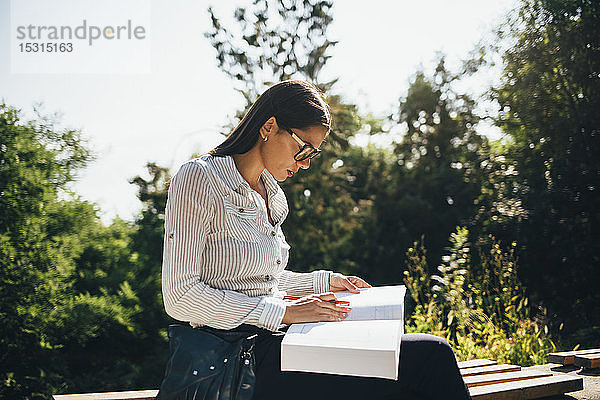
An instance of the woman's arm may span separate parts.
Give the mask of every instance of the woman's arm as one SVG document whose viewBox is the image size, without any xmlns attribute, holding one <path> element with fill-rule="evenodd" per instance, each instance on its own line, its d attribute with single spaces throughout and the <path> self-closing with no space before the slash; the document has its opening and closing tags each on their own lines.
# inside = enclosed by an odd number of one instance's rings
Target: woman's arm
<svg viewBox="0 0 600 400">
<path fill-rule="evenodd" d="M 330 290 L 329 282 L 332 272 L 323 270 L 314 271 L 309 273 L 301 273 L 284 270 L 277 276 L 278 282 L 278 289 L 284 291 L 289 295 L 298 296 L 305 296 L 311 294 L 317 294 L 327 292 Z"/>
<path fill-rule="evenodd" d="M 304 296 L 332 291 L 332 292 L 343 291 L 358 292 L 358 289 L 371 287 L 372 286 L 360 278 L 355 276 L 346 276 L 342 274 L 323 270 L 314 271 L 309 273 L 300 273 L 284 270 L 278 277 L 278 289 L 285 291 L 290 295 L 297 296 Z"/>
<path fill-rule="evenodd" d="M 180 170 L 173 178 L 170 185 L 165 216 L 165 232 L 162 277 L 162 288 L 164 305 L 167 313 L 177 320 L 210 326 L 220 329 L 231 329 L 244 323 L 251 324 L 270 330 L 276 330 L 281 323 L 287 307 L 283 300 L 268 296 L 251 297 L 235 291 L 216 289 L 204 283 L 201 278 L 202 258 L 211 219 L 214 213 L 212 208 L 214 204 L 205 169 L 195 162 L 188 162 L 182 166 Z"/>
</svg>

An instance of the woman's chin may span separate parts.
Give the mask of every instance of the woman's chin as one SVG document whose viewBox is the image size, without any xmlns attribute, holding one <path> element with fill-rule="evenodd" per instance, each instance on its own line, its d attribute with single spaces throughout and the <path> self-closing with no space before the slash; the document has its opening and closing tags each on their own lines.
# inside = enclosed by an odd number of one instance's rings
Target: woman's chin
<svg viewBox="0 0 600 400">
<path fill-rule="evenodd" d="M 271 174 L 276 181 L 278 182 L 282 182 L 286 180 L 287 178 L 287 173 L 285 172 L 283 172 L 277 175 Z"/>
<path fill-rule="evenodd" d="M 294 175 L 290 170 L 285 170 L 278 176 L 274 178 L 279 182 L 282 182 L 291 177 Z"/>
</svg>

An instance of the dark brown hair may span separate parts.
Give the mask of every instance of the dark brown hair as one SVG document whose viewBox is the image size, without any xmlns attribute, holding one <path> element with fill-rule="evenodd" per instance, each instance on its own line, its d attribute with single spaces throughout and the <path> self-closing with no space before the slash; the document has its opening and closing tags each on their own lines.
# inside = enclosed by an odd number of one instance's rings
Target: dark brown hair
<svg viewBox="0 0 600 400">
<path fill-rule="evenodd" d="M 322 126 L 330 128 L 331 120 L 329 108 L 322 94 L 317 87 L 307 81 L 294 81 L 290 80 L 278 83 L 272 86 L 261 95 L 257 99 L 248 110 L 242 119 L 226 140 L 213 149 L 209 153 L 215 156 L 223 156 L 246 153 L 255 145 L 259 138 L 259 130 L 269 118 L 275 117 L 279 128 L 302 129 L 314 126 Z"/>
</svg>

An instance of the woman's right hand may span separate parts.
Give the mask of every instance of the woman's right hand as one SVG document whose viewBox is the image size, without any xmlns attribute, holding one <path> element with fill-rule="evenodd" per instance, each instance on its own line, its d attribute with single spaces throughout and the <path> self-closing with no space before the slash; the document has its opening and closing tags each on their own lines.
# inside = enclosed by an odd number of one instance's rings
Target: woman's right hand
<svg viewBox="0 0 600 400">
<path fill-rule="evenodd" d="M 283 318 L 282 323 L 286 324 L 310 322 L 335 321 L 340 321 L 346 318 L 351 309 L 349 307 L 336 304 L 330 300 L 337 300 L 332 292 L 312 295 L 303 297 L 288 304 Z"/>
</svg>

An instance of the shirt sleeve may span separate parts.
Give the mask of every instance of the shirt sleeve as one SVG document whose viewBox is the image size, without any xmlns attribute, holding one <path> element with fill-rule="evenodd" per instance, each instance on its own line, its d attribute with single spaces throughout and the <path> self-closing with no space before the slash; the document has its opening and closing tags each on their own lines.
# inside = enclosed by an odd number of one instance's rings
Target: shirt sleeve
<svg viewBox="0 0 600 400">
<path fill-rule="evenodd" d="M 273 331 L 279 327 L 285 313 L 285 301 L 271 296 L 262 296 L 252 297 L 235 291 L 216 289 L 201 281 L 201 273 L 203 252 L 209 232 L 213 202 L 207 177 L 203 167 L 193 162 L 185 163 L 171 181 L 165 213 L 165 233 L 162 272 L 162 290 L 164 306 L 167 314 L 178 320 L 221 329 L 231 329 L 245 323 L 254 325 Z"/>
<path fill-rule="evenodd" d="M 286 292 L 287 294 L 295 296 L 303 296 L 315 293 L 316 294 L 326 292 L 330 290 L 329 281 L 332 271 L 320 270 L 307 273 L 300 273 L 284 270 L 280 274 L 277 278 L 278 280 L 278 289 Z"/>
</svg>

